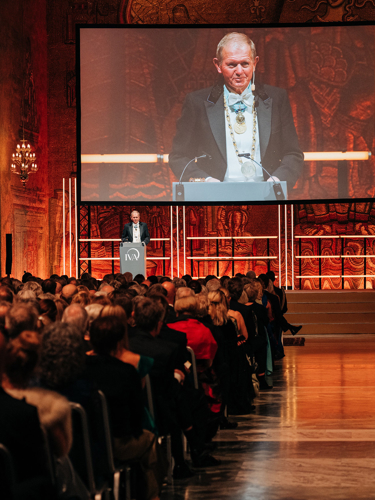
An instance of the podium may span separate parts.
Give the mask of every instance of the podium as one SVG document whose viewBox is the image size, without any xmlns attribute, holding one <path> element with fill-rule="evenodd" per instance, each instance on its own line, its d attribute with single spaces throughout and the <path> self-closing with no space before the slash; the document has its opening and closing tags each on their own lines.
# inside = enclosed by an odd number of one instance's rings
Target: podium
<svg viewBox="0 0 375 500">
<path fill-rule="evenodd" d="M 277 201 L 274 189 L 274 184 L 271 182 L 206 182 L 183 182 L 181 183 L 173 182 L 173 201 L 198 202 L 240 202 L 263 201 Z M 280 184 L 284 194 L 284 200 L 287 200 L 287 181 L 281 181 Z"/>
<path fill-rule="evenodd" d="M 146 277 L 146 247 L 141 244 L 143 243 L 122 242 L 121 241 L 119 250 L 120 256 L 120 271 L 122 274 L 126 272 L 132 272 L 133 277 L 140 273 Z"/>
</svg>

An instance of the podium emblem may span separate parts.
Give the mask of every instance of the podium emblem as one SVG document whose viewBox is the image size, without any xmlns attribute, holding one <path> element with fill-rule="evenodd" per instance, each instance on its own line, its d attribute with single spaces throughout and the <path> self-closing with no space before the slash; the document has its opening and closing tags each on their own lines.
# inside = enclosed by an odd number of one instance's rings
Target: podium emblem
<svg viewBox="0 0 375 500">
<path fill-rule="evenodd" d="M 127 261 L 138 261 L 140 257 L 140 253 L 139 252 L 136 248 L 129 248 L 125 254 L 124 255 L 124 260 Z"/>
</svg>

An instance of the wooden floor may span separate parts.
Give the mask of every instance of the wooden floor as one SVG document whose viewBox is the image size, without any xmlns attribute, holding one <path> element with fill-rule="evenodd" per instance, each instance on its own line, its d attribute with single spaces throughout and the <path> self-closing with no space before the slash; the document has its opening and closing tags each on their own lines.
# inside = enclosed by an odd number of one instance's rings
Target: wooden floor
<svg viewBox="0 0 375 500">
<path fill-rule="evenodd" d="M 166 488 L 161 500 L 211 500 L 215 499 L 248 500 L 330 500 L 375 499 L 375 335 L 314 336 L 308 335 L 304 347 L 285 347 L 286 357 L 277 363 L 281 368 L 274 373 L 274 390 L 261 395 L 256 401 L 256 413 L 248 416 L 232 418 L 240 422 L 236 431 L 221 431 L 217 437 L 218 447 L 215 456 L 223 461 L 216 470 L 205 469 L 189 480 L 181 480 Z"/>
</svg>

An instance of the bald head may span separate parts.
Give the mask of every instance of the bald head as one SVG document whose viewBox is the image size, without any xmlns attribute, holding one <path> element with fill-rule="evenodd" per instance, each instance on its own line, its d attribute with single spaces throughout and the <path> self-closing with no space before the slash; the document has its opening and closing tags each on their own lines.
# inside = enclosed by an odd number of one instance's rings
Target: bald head
<svg viewBox="0 0 375 500">
<path fill-rule="evenodd" d="M 167 299 L 169 304 L 171 305 L 175 304 L 174 303 L 176 292 L 175 286 L 173 282 L 170 282 L 166 281 L 162 283 L 163 289 L 164 287 L 167 292 Z"/>
<path fill-rule="evenodd" d="M 61 296 L 65 299 L 70 302 L 72 298 L 78 291 L 77 286 L 76 286 L 72 284 L 67 284 L 69 285 L 65 285 L 62 289 L 62 293 Z"/>
</svg>

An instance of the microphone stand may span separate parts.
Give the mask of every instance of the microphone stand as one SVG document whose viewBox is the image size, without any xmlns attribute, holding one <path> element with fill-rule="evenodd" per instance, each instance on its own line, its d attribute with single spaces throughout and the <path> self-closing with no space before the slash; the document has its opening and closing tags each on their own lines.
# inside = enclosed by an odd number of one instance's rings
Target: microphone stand
<svg viewBox="0 0 375 500">
<path fill-rule="evenodd" d="M 279 201 L 285 200 L 285 196 L 280 183 L 276 181 L 272 175 L 260 164 L 255 160 L 250 157 L 252 156 L 248 153 L 244 153 L 242 154 L 238 154 L 239 157 L 244 157 L 252 161 L 266 172 L 269 177 L 272 181 L 273 185 L 273 189 L 275 194 L 276 200 L 281 200 Z"/>
<path fill-rule="evenodd" d="M 176 201 L 183 201 L 185 200 L 184 191 L 184 187 L 182 183 L 182 179 L 185 172 L 188 166 L 193 162 L 197 162 L 198 159 L 209 157 L 207 158 L 211 159 L 210 155 L 206 154 L 203 154 L 203 155 L 195 157 L 188 162 L 184 168 L 179 179 L 179 181 L 176 187 Z"/>
</svg>

